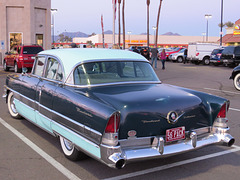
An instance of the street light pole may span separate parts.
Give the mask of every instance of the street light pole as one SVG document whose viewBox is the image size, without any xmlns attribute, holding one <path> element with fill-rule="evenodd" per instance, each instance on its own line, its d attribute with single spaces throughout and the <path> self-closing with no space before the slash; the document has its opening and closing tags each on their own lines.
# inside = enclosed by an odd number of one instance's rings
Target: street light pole
<svg viewBox="0 0 240 180">
<path fill-rule="evenodd" d="M 220 29 L 221 27 L 220 36 L 220 46 L 222 46 L 222 39 L 223 31 L 222 33 L 223 23 L 223 0 L 221 0 L 221 25 Z"/>
<path fill-rule="evenodd" d="M 128 36 L 129 40 L 128 46 L 129 48 L 129 44 L 131 43 L 130 37 L 131 31 L 129 31 L 127 32 L 129 37 Z"/>
<path fill-rule="evenodd" d="M 54 40 L 54 13 L 57 12 L 57 9 L 51 9 L 52 17 L 52 30 L 53 28 L 52 33 L 52 43 L 56 42 Z"/>
<path fill-rule="evenodd" d="M 208 14 L 205 14 L 205 18 L 207 19 L 207 23 L 206 34 L 206 42 L 208 42 L 208 19 L 212 18 L 212 15 Z"/>
<path fill-rule="evenodd" d="M 152 28 L 154 31 L 154 38 L 153 36 L 154 40 L 154 45 L 156 45 L 155 34 L 157 28 L 158 27 L 154 26 Z"/>
</svg>

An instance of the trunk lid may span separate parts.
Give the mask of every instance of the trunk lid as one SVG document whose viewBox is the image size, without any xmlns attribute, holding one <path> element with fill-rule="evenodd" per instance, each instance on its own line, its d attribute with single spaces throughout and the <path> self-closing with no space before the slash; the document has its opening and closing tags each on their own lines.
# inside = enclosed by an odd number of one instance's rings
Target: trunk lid
<svg viewBox="0 0 240 180">
<path fill-rule="evenodd" d="M 127 138 L 129 132 L 136 131 L 136 137 L 144 137 L 160 135 L 165 135 L 166 130 L 184 126 L 186 131 L 198 128 L 205 127 L 210 125 L 208 111 L 204 106 L 200 98 L 183 90 L 175 88 L 169 85 L 159 84 L 139 84 L 135 85 L 121 85 L 109 87 L 108 88 L 100 87 L 92 89 L 93 95 L 120 111 L 121 115 L 121 119 L 119 133 L 119 139 L 123 139 Z M 168 117 L 171 116 L 171 112 L 174 112 L 176 123 L 171 123 Z"/>
</svg>

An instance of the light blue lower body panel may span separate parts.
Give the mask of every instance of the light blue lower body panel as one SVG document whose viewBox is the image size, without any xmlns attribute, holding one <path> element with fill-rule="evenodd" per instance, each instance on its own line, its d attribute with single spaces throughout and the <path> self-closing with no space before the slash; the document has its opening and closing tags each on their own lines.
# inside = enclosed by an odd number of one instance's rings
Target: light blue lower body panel
<svg viewBox="0 0 240 180">
<path fill-rule="evenodd" d="M 90 154 L 98 159 L 100 159 L 101 158 L 100 147 L 97 145 L 93 143 L 85 138 L 61 125 L 55 122 L 52 122 L 52 130 L 54 131 L 65 138 L 69 140 L 79 147 L 84 151 Z"/>
<path fill-rule="evenodd" d="M 16 99 L 14 99 L 15 106 L 18 113 L 27 119 L 35 123 L 38 123 L 36 122 L 35 113 L 36 113 L 34 109 L 30 107 Z"/>
</svg>

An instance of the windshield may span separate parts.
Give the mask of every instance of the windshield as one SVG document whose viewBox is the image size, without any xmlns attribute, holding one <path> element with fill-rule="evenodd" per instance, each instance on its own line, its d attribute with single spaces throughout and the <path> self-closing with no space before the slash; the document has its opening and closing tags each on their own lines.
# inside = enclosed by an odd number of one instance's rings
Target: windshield
<svg viewBox="0 0 240 180">
<path fill-rule="evenodd" d="M 134 81 L 138 82 L 147 81 L 152 81 L 159 82 L 159 80 L 157 76 L 149 63 L 145 62 L 125 61 L 108 61 L 104 62 L 99 62 L 87 63 L 80 65 L 75 69 L 74 74 L 74 84 L 77 85 L 92 85 L 108 83 L 125 82 L 130 82 Z"/>
<path fill-rule="evenodd" d="M 32 47 L 28 46 L 30 47 L 23 47 L 23 54 L 37 54 L 42 51 L 43 51 L 42 47 Z"/>
</svg>

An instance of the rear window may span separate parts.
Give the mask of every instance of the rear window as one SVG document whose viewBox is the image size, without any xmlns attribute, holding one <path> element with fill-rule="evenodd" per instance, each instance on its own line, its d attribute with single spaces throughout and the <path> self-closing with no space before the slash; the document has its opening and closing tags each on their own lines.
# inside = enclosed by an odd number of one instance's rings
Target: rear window
<svg viewBox="0 0 240 180">
<path fill-rule="evenodd" d="M 139 81 L 137 82 L 148 81 L 154 81 L 158 82 L 159 80 L 152 68 L 150 64 L 145 62 L 118 61 L 114 61 L 108 62 L 109 61 L 105 62 L 96 62 L 83 64 L 77 67 L 74 72 L 74 79 L 75 85 L 85 85 L 102 84 L 107 83 L 126 82 Z"/>
<path fill-rule="evenodd" d="M 234 50 L 234 47 L 225 47 L 222 53 L 223 54 L 233 54 Z"/>
<path fill-rule="evenodd" d="M 223 49 L 214 49 L 212 53 L 213 54 L 217 54 L 222 53 Z"/>
<path fill-rule="evenodd" d="M 38 54 L 39 52 L 43 51 L 42 47 L 23 47 L 23 54 Z"/>
</svg>

